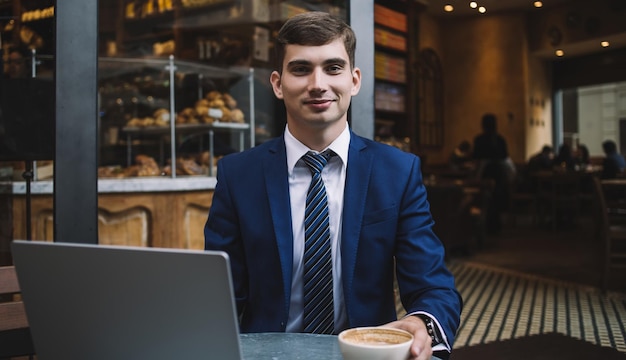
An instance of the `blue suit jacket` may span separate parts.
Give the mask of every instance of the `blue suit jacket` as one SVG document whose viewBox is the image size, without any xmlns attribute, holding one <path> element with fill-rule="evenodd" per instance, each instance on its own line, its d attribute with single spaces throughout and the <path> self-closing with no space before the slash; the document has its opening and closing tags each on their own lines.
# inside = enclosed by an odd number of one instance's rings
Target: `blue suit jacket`
<svg viewBox="0 0 626 360">
<path fill-rule="evenodd" d="M 444 248 L 432 230 L 433 224 L 421 175 L 419 158 L 389 146 L 351 134 L 346 178 L 341 245 L 343 284 L 349 327 L 381 325 L 397 319 L 393 287 L 395 268 L 403 306 L 408 312 L 425 311 L 435 316 L 444 330 L 451 346 L 460 321 L 461 297 L 455 289 L 454 278 L 444 265 Z M 241 332 L 284 332 L 289 312 L 293 245 L 285 140 L 280 137 L 246 151 L 225 157 L 218 162 L 217 182 L 205 231 L 205 249 L 226 251 L 230 255 L 237 307 L 241 317 Z"/>
</svg>

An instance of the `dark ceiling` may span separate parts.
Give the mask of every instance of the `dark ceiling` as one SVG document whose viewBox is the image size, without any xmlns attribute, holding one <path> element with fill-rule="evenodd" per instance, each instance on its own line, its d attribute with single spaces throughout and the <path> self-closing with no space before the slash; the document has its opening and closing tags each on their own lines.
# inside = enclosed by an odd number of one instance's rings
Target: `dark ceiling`
<svg viewBox="0 0 626 360">
<path fill-rule="evenodd" d="M 432 15 L 453 17 L 464 16 L 478 16 L 483 15 L 477 11 L 479 10 L 469 7 L 470 0 L 431 0 L 423 2 L 428 4 L 428 10 Z M 485 14 L 489 14 L 513 11 L 541 11 L 533 5 L 536 0 L 476 0 L 477 5 L 485 7 L 487 11 Z M 544 8 L 550 7 L 561 4 L 574 1 L 575 0 L 542 0 Z M 444 11 L 444 5 L 451 4 L 454 8 L 454 12 L 448 12 Z"/>
<path fill-rule="evenodd" d="M 542 0 L 543 6 L 537 9 L 533 4 L 536 0 L 476 0 L 477 6 L 484 6 L 487 11 L 483 14 L 479 13 L 477 9 L 469 7 L 470 0 L 417 0 L 427 5 L 427 10 L 431 15 L 440 19 L 458 19 L 470 17 L 475 17 L 512 12 L 533 12 L 540 11 L 567 3 L 577 2 L 581 0 Z M 599 45 L 601 41 L 609 41 L 611 45 L 609 50 L 613 49 L 626 48 L 626 33 L 617 33 L 601 38 L 595 38 L 575 43 L 570 43 L 561 47 L 567 57 L 577 56 L 601 52 Z M 626 8 L 626 0 L 604 0 L 611 2 L 612 7 L 621 9 Z M 536 55 L 548 58 L 555 58 L 554 50 L 547 50 Z M 448 12 L 444 11 L 444 5 L 451 4 L 454 8 L 454 12 Z M 594 6 L 595 2 L 589 2 L 589 6 Z"/>
</svg>

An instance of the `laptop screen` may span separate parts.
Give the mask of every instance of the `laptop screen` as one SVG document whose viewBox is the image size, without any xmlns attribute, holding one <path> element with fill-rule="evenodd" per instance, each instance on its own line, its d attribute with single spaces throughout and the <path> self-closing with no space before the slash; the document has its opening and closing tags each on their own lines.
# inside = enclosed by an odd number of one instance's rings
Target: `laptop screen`
<svg viewBox="0 0 626 360">
<path fill-rule="evenodd" d="M 228 256 L 222 252 L 38 242 L 34 241 L 13 241 L 12 248 L 16 269 L 38 359 L 179 359 L 183 358 L 241 360 L 237 318 Z"/>
</svg>

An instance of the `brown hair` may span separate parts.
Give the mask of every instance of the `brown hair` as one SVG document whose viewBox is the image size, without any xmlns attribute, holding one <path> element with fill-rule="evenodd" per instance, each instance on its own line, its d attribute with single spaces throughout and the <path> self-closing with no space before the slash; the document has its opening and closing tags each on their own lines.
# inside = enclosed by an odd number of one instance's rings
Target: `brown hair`
<svg viewBox="0 0 626 360">
<path fill-rule="evenodd" d="M 275 47 L 276 55 L 276 67 L 281 74 L 285 53 L 285 46 L 291 44 L 310 46 L 320 46 L 325 45 L 339 38 L 343 39 L 345 48 L 349 57 L 351 68 L 354 68 L 355 64 L 356 37 L 353 31 L 344 21 L 337 17 L 324 12 L 313 11 L 296 15 L 287 20 L 281 28 L 278 34 Z"/>
</svg>

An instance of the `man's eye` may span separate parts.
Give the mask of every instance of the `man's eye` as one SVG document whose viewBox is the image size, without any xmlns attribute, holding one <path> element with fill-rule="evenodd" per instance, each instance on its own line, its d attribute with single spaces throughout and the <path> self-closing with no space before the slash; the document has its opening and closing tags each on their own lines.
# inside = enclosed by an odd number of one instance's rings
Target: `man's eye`
<svg viewBox="0 0 626 360">
<path fill-rule="evenodd" d="M 336 74 L 342 71 L 343 69 L 343 67 L 338 65 L 330 65 L 332 66 L 328 66 L 326 69 L 327 72 L 332 74 Z"/>
<path fill-rule="evenodd" d="M 295 67 L 291 68 L 291 72 L 294 74 L 299 75 L 301 75 L 309 73 L 309 68 L 307 67 L 301 66 L 297 66 L 299 67 Z"/>
</svg>

